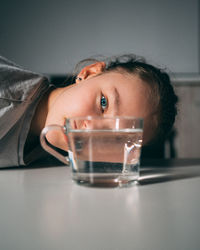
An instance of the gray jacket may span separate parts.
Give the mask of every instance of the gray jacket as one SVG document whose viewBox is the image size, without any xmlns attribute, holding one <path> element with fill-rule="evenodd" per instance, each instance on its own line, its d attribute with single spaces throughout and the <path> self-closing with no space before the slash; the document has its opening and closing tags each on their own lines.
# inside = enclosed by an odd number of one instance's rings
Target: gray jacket
<svg viewBox="0 0 200 250">
<path fill-rule="evenodd" d="M 38 103 L 40 99 L 49 88 L 50 84 L 46 78 L 42 76 L 21 68 L 13 63 L 2 57 L 0 57 L 0 167 L 5 167 L 14 166 L 25 165 L 24 156 L 23 150 L 30 126 L 31 122 L 33 116 Z"/>
</svg>

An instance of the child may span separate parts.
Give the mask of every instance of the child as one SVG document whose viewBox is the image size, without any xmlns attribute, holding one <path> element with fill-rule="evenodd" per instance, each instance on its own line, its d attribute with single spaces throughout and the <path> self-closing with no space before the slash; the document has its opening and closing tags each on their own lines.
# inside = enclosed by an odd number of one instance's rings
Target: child
<svg viewBox="0 0 200 250">
<path fill-rule="evenodd" d="M 36 160 L 38 154 L 33 153 L 39 144 L 38 138 L 43 127 L 52 124 L 56 124 L 63 125 L 65 118 L 76 116 L 104 116 L 111 115 L 140 117 L 144 119 L 144 133 L 143 144 L 146 145 L 153 142 L 158 138 L 166 136 L 172 127 L 176 116 L 176 105 L 177 99 L 167 73 L 147 63 L 142 58 L 137 58 L 133 55 L 125 55 L 123 56 L 111 58 L 104 61 L 94 61 L 88 65 L 83 67 L 76 75 L 76 79 L 74 84 L 60 88 L 56 88 L 48 82 L 48 80 L 41 76 L 28 71 L 24 70 L 3 58 L 0 58 L 0 116 L 1 120 L 0 127 L 0 166 L 3 167 L 28 164 L 32 159 Z M 61 149 L 67 150 L 66 142 L 63 137 L 57 135 L 50 139 L 53 145 Z"/>
</svg>

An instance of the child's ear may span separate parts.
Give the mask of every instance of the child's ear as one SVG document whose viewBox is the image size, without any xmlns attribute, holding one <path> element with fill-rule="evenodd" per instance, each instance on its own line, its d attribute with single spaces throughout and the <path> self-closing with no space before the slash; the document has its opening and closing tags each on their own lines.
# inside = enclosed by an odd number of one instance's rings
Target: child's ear
<svg viewBox="0 0 200 250">
<path fill-rule="evenodd" d="M 103 72 L 106 66 L 105 62 L 97 62 L 95 63 L 84 67 L 78 75 L 76 79 L 76 83 L 78 83 L 83 80 L 88 79 Z"/>
</svg>

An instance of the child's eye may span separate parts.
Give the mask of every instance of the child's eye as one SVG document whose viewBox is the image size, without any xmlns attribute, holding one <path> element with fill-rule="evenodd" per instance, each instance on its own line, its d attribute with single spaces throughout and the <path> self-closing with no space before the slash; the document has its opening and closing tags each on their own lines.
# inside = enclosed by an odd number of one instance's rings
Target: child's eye
<svg viewBox="0 0 200 250">
<path fill-rule="evenodd" d="M 107 108 L 108 104 L 108 102 L 104 95 L 102 94 L 100 102 L 100 105 L 103 113 Z"/>
</svg>

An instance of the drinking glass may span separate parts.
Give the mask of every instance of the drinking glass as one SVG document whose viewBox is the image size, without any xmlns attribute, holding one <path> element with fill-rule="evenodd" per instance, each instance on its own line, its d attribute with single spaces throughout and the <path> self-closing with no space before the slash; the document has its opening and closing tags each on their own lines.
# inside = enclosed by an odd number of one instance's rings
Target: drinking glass
<svg viewBox="0 0 200 250">
<path fill-rule="evenodd" d="M 143 119 L 132 117 L 90 117 L 74 117 L 66 119 L 64 126 L 54 125 L 47 126 L 42 130 L 40 138 L 41 144 L 45 150 L 52 154 L 67 165 L 70 165 L 73 180 L 78 183 L 83 185 L 94 186 L 112 187 L 117 186 L 128 186 L 138 181 L 140 168 L 140 160 L 143 132 Z M 68 151 L 68 155 L 66 156 L 56 150 L 48 141 L 48 133 L 55 133 L 60 131 L 66 143 L 66 151 Z"/>
</svg>

